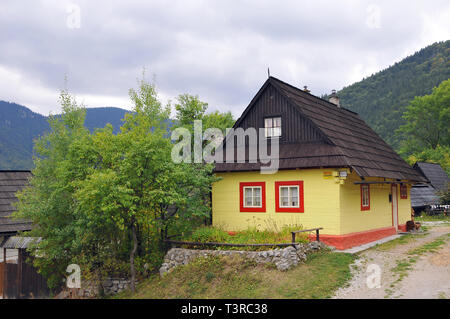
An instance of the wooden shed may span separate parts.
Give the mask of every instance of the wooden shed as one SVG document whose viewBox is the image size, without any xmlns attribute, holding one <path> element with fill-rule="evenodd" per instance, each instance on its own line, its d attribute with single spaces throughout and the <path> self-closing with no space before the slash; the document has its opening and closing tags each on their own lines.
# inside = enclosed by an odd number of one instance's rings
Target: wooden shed
<svg viewBox="0 0 450 319">
<path fill-rule="evenodd" d="M 49 296 L 49 290 L 47 286 L 46 281 L 36 270 L 32 265 L 32 258 L 27 251 L 31 246 L 40 242 L 41 238 L 25 237 L 9 237 L 0 244 L 0 248 L 3 252 L 3 256 L 6 256 L 0 264 L 0 296 L 5 299 L 43 298 Z M 10 250 L 17 252 L 17 254 L 7 254 Z"/>
<path fill-rule="evenodd" d="M 0 170 L 0 240 L 4 237 L 12 236 L 21 231 L 27 231 L 31 230 L 31 222 L 23 220 L 14 220 L 10 218 L 11 215 L 15 210 L 14 204 L 17 200 L 16 193 L 28 185 L 31 175 L 31 171 L 4 170 Z"/>
<path fill-rule="evenodd" d="M 450 180 L 443 168 L 438 163 L 417 162 L 413 167 L 431 183 L 427 184 L 422 184 L 414 185 L 411 190 L 411 201 L 413 209 L 417 213 L 430 210 L 431 205 L 432 206 L 440 205 L 439 192 L 444 190 L 448 187 Z"/>
</svg>

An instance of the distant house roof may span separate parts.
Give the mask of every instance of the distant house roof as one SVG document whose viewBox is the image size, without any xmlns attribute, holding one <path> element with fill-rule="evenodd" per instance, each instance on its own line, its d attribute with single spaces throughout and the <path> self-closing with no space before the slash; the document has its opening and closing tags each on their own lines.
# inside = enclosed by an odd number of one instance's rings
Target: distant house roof
<svg viewBox="0 0 450 319">
<path fill-rule="evenodd" d="M 16 233 L 19 231 L 26 231 L 31 230 L 31 222 L 23 220 L 14 220 L 9 217 L 16 209 L 12 206 L 17 200 L 15 193 L 28 185 L 29 179 L 31 176 L 31 171 L 0 171 L 0 236 L 5 235 L 11 235 Z"/>
<path fill-rule="evenodd" d="M 426 182 L 426 179 L 409 165 L 360 118 L 358 114 L 310 94 L 273 77 L 269 78 L 235 124 L 234 128 L 241 127 L 247 116 L 255 117 L 255 112 L 273 112 L 275 103 L 284 103 L 285 107 L 293 107 L 295 114 L 290 112 L 290 116 L 299 116 L 295 130 L 307 130 L 303 135 L 313 137 L 314 141 L 306 143 L 299 140 L 282 144 L 280 141 L 279 159 L 279 169 L 330 167 L 350 167 L 361 177 L 380 177 L 421 182 Z M 215 172 L 259 170 L 260 163 L 216 163 Z M 269 88 L 281 95 L 274 98 L 272 94 L 268 96 L 263 93 Z M 251 112 L 258 103 L 259 110 Z M 261 126 L 261 120 L 253 122 Z"/>
<path fill-rule="evenodd" d="M 438 191 L 446 189 L 447 185 L 450 181 L 450 180 L 443 168 L 439 164 L 423 162 L 417 162 L 413 167 L 429 180 L 433 188 Z"/>
<path fill-rule="evenodd" d="M 432 186 L 428 185 L 414 185 L 411 189 L 410 195 L 411 197 L 411 206 L 414 207 L 421 207 L 433 205 L 439 205 L 440 202 L 435 190 Z"/>
</svg>

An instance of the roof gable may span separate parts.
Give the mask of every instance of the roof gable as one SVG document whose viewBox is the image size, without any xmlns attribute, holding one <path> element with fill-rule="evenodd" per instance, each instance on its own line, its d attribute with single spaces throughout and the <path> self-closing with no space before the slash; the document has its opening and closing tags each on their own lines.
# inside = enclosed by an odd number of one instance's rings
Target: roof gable
<svg viewBox="0 0 450 319">
<path fill-rule="evenodd" d="M 258 117 L 251 114 L 260 112 L 259 118 L 271 115 L 270 109 L 282 108 L 286 109 L 291 107 L 297 110 L 296 117 L 303 120 L 297 122 L 294 131 L 304 131 L 311 129 L 320 139 L 301 140 L 294 134 L 294 140 L 280 141 L 280 169 L 286 168 L 335 167 L 349 167 L 355 170 L 360 177 L 381 177 L 402 180 L 427 181 L 410 166 L 361 119 L 358 114 L 319 98 L 273 77 L 269 77 L 237 121 L 234 127 L 250 127 L 246 122 L 253 122 L 254 127 L 261 127 L 261 122 L 248 120 L 249 116 Z M 296 150 L 297 156 L 295 160 L 287 154 L 293 154 L 287 148 L 304 148 L 303 142 L 315 143 L 313 147 L 319 149 L 320 156 L 311 156 L 309 151 Z M 240 170 L 253 169 L 258 166 L 242 163 L 237 166 L 233 164 L 224 164 L 216 165 L 216 171 L 229 170 L 235 170 L 239 166 Z M 273 87 L 281 98 L 276 98 L 278 106 L 274 106 L 264 100 L 269 89 Z M 294 119 L 288 117 L 288 123 Z M 283 146 L 283 142 L 288 144 L 290 146 Z M 263 106 L 258 109 L 258 104 Z"/>
<path fill-rule="evenodd" d="M 276 88 L 272 82 L 268 80 L 249 105 L 234 126 L 235 128 L 239 127 L 245 129 L 252 127 L 257 128 L 264 128 L 264 119 L 268 117 L 276 117 L 280 116 L 282 119 L 282 135 L 280 139 L 280 144 L 287 143 L 295 143 L 318 142 L 331 144 L 324 133 L 317 127 L 315 123 L 306 116 L 302 114 L 301 110 L 297 107 Z"/>
</svg>

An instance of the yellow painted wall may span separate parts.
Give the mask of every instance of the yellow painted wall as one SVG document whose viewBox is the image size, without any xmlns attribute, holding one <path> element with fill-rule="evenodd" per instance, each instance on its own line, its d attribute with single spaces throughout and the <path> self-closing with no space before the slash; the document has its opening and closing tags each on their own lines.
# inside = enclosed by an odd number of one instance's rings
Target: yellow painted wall
<svg viewBox="0 0 450 319">
<path fill-rule="evenodd" d="M 354 181 L 362 181 L 353 171 L 346 179 L 340 190 L 340 208 L 341 212 L 340 216 L 341 232 L 345 234 L 392 226 L 392 205 L 389 201 L 389 194 L 391 194 L 391 184 L 370 184 L 370 210 L 366 211 L 361 211 L 360 185 L 355 185 Z M 410 186 L 408 186 L 408 199 L 400 199 L 400 188 L 397 184 L 398 200 L 398 225 L 404 225 L 410 218 L 411 205 L 409 193 Z M 381 181 L 384 179 L 378 178 L 367 178 L 366 181 Z"/>
<path fill-rule="evenodd" d="M 274 223 L 280 228 L 284 225 L 301 225 L 305 228 L 324 227 L 323 234 L 340 234 L 339 201 L 339 185 L 334 178 L 324 178 L 323 173 L 333 170 L 319 169 L 309 169 L 307 170 L 284 170 L 271 175 L 260 174 L 260 172 L 238 172 L 217 174 L 222 180 L 214 183 L 212 192 L 213 224 L 227 230 L 241 230 L 251 227 L 270 229 Z M 304 181 L 304 213 L 283 213 L 275 212 L 275 181 L 296 181 L 299 180 Z M 266 182 L 266 213 L 240 212 L 239 201 L 239 182 Z"/>
<path fill-rule="evenodd" d="M 399 199 L 398 203 L 399 211 L 399 224 L 402 225 L 406 224 L 407 221 L 411 220 L 411 200 L 410 195 L 411 185 L 407 183 L 407 199 L 401 199 L 400 196 L 400 187 L 398 186 Z"/>
<path fill-rule="evenodd" d="M 360 186 L 353 183 L 361 180 L 353 171 L 341 184 L 338 177 L 324 178 L 324 172 L 338 172 L 338 169 L 303 169 L 301 170 L 284 170 L 272 175 L 265 175 L 258 172 L 235 172 L 216 174 L 223 179 L 213 184 L 212 195 L 213 225 L 228 230 L 242 230 L 252 226 L 261 229 L 273 228 L 274 223 L 278 229 L 285 225 L 301 225 L 305 228 L 323 227 L 324 229 L 321 233 L 331 235 L 340 235 L 392 226 L 392 207 L 388 197 L 391 192 L 391 184 L 370 184 L 370 201 L 371 209 L 367 211 L 361 211 Z M 275 212 L 275 181 L 296 181 L 299 180 L 304 181 L 304 213 L 281 213 Z M 239 182 L 266 182 L 266 213 L 240 212 L 239 201 Z M 405 224 L 410 218 L 411 205 L 410 198 L 410 188 L 408 184 L 408 199 L 400 199 L 400 190 L 398 185 L 398 205 L 399 225 Z M 369 178 L 368 181 L 382 181 L 380 178 Z"/>
</svg>

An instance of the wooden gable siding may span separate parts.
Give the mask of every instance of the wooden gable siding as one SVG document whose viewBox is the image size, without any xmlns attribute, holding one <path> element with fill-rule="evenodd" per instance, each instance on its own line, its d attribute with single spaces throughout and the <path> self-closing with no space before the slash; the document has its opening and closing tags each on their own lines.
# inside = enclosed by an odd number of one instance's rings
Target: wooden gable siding
<svg viewBox="0 0 450 319">
<path fill-rule="evenodd" d="M 323 135 L 303 116 L 300 113 L 296 108 L 271 85 L 268 85 L 264 91 L 255 102 L 253 106 L 239 124 L 238 127 L 245 129 L 252 127 L 257 128 L 264 128 L 264 119 L 268 117 L 274 117 L 281 116 L 282 120 L 282 135 L 279 143 L 319 142 L 323 142 L 324 140 Z"/>
<path fill-rule="evenodd" d="M 11 219 L 10 216 L 16 209 L 14 205 L 17 201 L 16 193 L 20 190 L 27 186 L 31 177 L 31 171 L 0 171 L 0 235 L 5 234 L 15 233 L 19 231 L 31 230 L 31 223 L 23 220 Z"/>
</svg>

